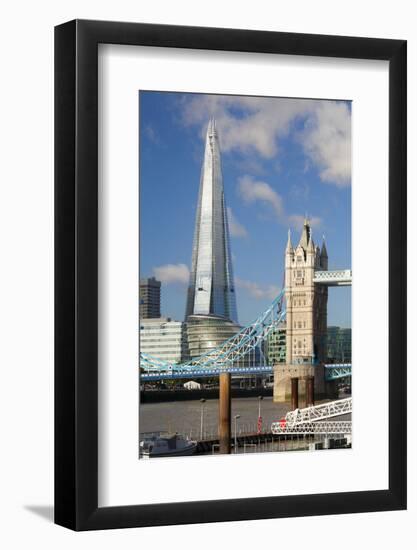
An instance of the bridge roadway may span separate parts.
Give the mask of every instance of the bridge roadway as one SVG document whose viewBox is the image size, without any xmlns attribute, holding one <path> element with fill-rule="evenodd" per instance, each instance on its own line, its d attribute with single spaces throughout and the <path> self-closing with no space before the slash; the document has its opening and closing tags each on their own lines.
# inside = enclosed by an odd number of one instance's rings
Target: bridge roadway
<svg viewBox="0 0 417 550">
<path fill-rule="evenodd" d="M 223 373 L 229 373 L 233 375 L 255 374 L 262 375 L 272 374 L 274 367 L 268 365 L 258 366 L 236 367 L 229 366 L 217 368 L 213 367 L 207 368 L 183 369 L 179 366 L 173 365 L 171 370 L 166 370 L 157 372 L 153 371 L 143 372 L 139 375 L 142 382 L 156 381 L 178 379 L 190 379 L 216 377 Z M 351 364 L 325 364 L 325 377 L 326 381 L 330 381 L 351 376 Z"/>
</svg>

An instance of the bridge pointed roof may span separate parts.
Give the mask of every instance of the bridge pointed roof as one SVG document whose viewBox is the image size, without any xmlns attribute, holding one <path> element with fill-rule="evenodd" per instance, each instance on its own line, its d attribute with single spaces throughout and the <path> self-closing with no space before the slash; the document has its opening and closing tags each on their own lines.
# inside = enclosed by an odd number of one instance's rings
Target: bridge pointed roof
<svg viewBox="0 0 417 550">
<path fill-rule="evenodd" d="M 325 242 L 325 238 L 323 234 L 323 239 L 321 251 L 321 257 L 326 258 L 328 258 L 327 250 Z"/>
<path fill-rule="evenodd" d="M 311 227 L 308 219 L 306 218 L 305 218 L 302 232 L 299 244 L 299 246 L 303 247 L 304 250 L 307 250 L 307 248 L 310 242 L 311 238 Z"/>
<path fill-rule="evenodd" d="M 287 242 L 286 251 L 287 253 L 292 252 L 294 251 L 291 240 L 291 231 L 292 230 L 288 229 L 288 238 Z"/>
<path fill-rule="evenodd" d="M 313 253 L 315 252 L 315 245 L 314 241 L 312 237 L 312 232 L 310 228 L 310 234 L 308 243 L 307 247 L 307 251 Z"/>
</svg>

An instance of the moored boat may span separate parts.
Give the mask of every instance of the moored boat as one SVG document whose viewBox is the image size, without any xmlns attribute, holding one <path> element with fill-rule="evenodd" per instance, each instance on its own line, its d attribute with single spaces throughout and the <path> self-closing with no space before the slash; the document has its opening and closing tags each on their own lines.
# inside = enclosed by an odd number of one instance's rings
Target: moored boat
<svg viewBox="0 0 417 550">
<path fill-rule="evenodd" d="M 165 457 L 174 456 L 189 456 L 195 453 L 197 448 L 197 442 L 181 435 L 182 434 L 175 433 L 174 434 L 156 435 L 149 438 L 146 438 L 140 442 L 140 457 L 145 458 Z"/>
</svg>

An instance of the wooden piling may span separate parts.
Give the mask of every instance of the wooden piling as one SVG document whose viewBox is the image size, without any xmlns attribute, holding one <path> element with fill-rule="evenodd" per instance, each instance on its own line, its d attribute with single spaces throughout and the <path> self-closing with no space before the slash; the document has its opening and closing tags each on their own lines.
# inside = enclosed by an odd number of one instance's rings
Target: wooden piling
<svg viewBox="0 0 417 550">
<path fill-rule="evenodd" d="M 313 406 L 314 406 L 314 376 L 308 376 L 306 380 L 306 407 Z"/>
<path fill-rule="evenodd" d="M 222 373 L 219 377 L 219 454 L 230 454 L 231 450 L 231 375 L 228 373 Z"/>
<path fill-rule="evenodd" d="M 297 377 L 292 377 L 291 380 L 291 409 L 294 410 L 298 408 L 299 404 L 299 378 Z"/>
</svg>

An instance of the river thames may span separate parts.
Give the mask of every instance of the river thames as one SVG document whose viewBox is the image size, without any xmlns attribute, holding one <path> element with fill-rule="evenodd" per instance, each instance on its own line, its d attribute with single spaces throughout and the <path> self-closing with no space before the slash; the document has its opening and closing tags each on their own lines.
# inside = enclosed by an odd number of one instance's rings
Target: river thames
<svg viewBox="0 0 417 550">
<path fill-rule="evenodd" d="M 218 399 L 210 399 L 202 404 L 199 400 L 191 401 L 177 401 L 158 403 L 140 404 L 140 432 L 144 433 L 165 431 L 176 432 L 198 439 L 207 438 L 217 435 L 218 413 L 219 404 Z M 247 397 L 245 398 L 233 398 L 231 408 L 232 430 L 234 434 L 235 424 L 234 416 L 239 415 L 236 421 L 237 433 L 257 432 L 259 401 L 258 397 Z M 271 397 L 265 397 L 260 401 L 263 431 L 269 431 L 271 423 L 284 417 L 290 408 L 290 403 L 274 403 Z M 201 431 L 201 423 L 203 427 L 203 435 Z"/>
</svg>

